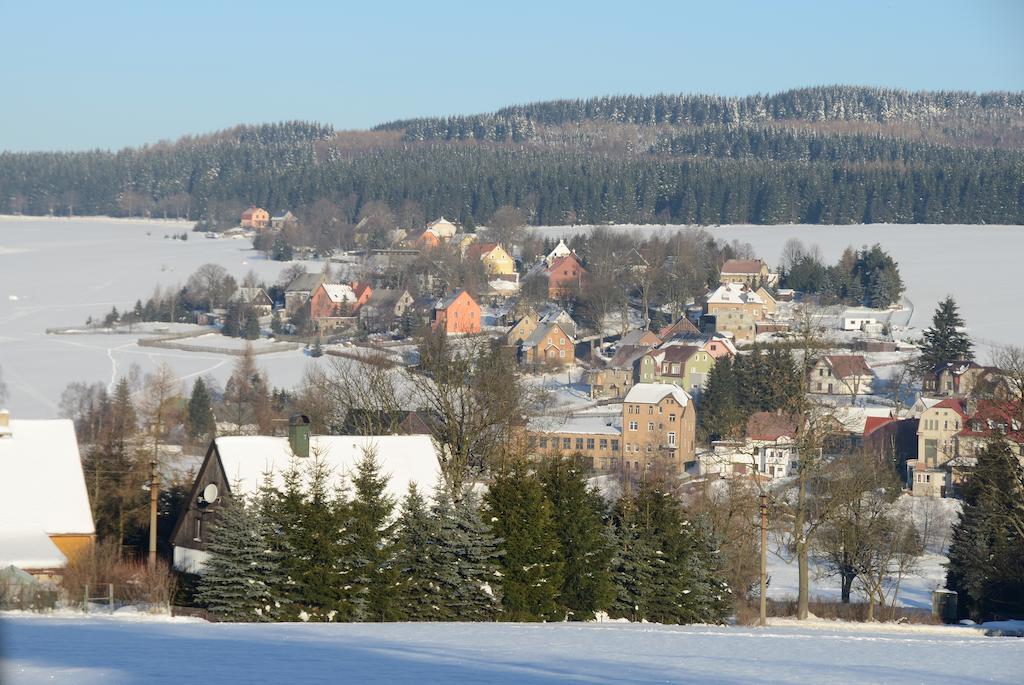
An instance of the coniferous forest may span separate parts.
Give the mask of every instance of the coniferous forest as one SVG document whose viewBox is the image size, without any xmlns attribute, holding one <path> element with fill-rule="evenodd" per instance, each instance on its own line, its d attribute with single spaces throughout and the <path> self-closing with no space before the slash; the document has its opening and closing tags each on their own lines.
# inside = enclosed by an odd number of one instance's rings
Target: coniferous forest
<svg viewBox="0 0 1024 685">
<path fill-rule="evenodd" d="M 382 201 L 396 211 L 415 205 L 417 215 L 453 217 L 470 227 L 486 221 L 502 205 L 520 206 L 532 224 L 621 222 L 722 223 L 1024 223 L 1024 93 L 911 92 L 871 88 L 832 86 L 737 98 L 695 95 L 623 96 L 557 101 L 505 108 L 492 114 L 390 122 L 369 131 L 336 132 L 328 125 L 298 122 L 239 127 L 213 134 L 117 151 L 0 153 L 0 213 L 174 217 L 230 223 L 250 203 L 275 211 L 309 212 L 319 200 L 331 201 L 354 222 L 368 203 Z"/>
</svg>

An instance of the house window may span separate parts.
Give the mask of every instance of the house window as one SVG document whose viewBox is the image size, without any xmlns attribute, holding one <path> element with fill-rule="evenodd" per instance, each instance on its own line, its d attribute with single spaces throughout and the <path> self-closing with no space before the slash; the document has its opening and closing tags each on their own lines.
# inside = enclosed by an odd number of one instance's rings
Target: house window
<svg viewBox="0 0 1024 685">
<path fill-rule="evenodd" d="M 548 438 L 546 437 L 541 437 L 539 440 L 539 444 L 540 448 L 545 449 L 548 447 Z"/>
<path fill-rule="evenodd" d="M 676 446 L 676 432 L 668 432 L 668 444 L 671 448 Z"/>
<path fill-rule="evenodd" d="M 587 450 L 593 451 L 595 448 L 595 439 L 593 438 L 587 438 L 586 445 Z"/>
<path fill-rule="evenodd" d="M 648 422 L 647 426 L 647 430 L 650 431 L 654 431 L 654 423 L 652 422 Z"/>
<path fill-rule="evenodd" d="M 571 439 L 567 437 L 562 439 L 562 445 L 563 449 L 568 450 L 571 448 Z"/>
<path fill-rule="evenodd" d="M 648 453 L 652 452 L 652 444 L 650 443 L 646 443 L 645 448 Z"/>
<path fill-rule="evenodd" d="M 563 348 L 563 350 L 560 350 L 559 353 L 560 358 L 565 358 L 566 356 L 566 352 Z"/>
<path fill-rule="evenodd" d="M 674 413 L 670 413 L 668 419 L 670 423 L 674 423 L 676 419 L 676 417 Z"/>
<path fill-rule="evenodd" d="M 528 446 L 531 448 L 535 447 L 537 440 L 538 439 L 534 436 L 529 436 L 528 441 Z"/>
<path fill-rule="evenodd" d="M 631 422 L 630 420 L 628 427 L 630 431 L 636 431 L 638 428 L 638 422 L 634 420 L 632 420 Z"/>
<path fill-rule="evenodd" d="M 611 450 L 616 453 L 619 449 L 619 440 L 615 439 L 611 439 Z"/>
<path fill-rule="evenodd" d="M 653 415 L 653 406 L 649 406 L 648 409 L 648 413 L 649 415 Z"/>
<path fill-rule="evenodd" d="M 575 449 L 580 452 L 583 448 L 584 444 L 584 439 L 582 438 L 576 438 L 575 441 Z"/>
<path fill-rule="evenodd" d="M 608 446 L 608 440 L 606 439 L 600 439 L 599 442 L 599 446 L 601 450 L 607 450 Z"/>
<path fill-rule="evenodd" d="M 565 345 L 566 341 L 566 339 L 564 338 L 560 338 L 560 345 Z"/>
</svg>

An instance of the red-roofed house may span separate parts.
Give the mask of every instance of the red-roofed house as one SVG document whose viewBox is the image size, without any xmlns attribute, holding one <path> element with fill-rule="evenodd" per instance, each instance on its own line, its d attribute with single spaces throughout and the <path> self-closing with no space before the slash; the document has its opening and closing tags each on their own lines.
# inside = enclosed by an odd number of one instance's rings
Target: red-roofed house
<svg viewBox="0 0 1024 685">
<path fill-rule="evenodd" d="M 563 299 L 572 297 L 580 293 L 585 286 L 586 271 L 574 252 L 564 256 L 556 258 L 544 271 L 548 279 L 548 295 L 550 299 Z"/>
<path fill-rule="evenodd" d="M 254 206 L 242 212 L 240 220 L 240 226 L 247 228 L 259 228 L 257 229 L 267 228 L 270 224 L 270 216 L 268 211 Z"/>
<path fill-rule="evenodd" d="M 373 292 L 372 288 L 368 283 L 360 282 L 351 282 L 351 288 L 356 300 L 354 305 L 354 309 L 357 310 L 363 306 L 371 297 Z"/>
<path fill-rule="evenodd" d="M 811 369 L 808 379 L 808 392 L 818 394 L 828 394 L 858 396 L 873 393 L 874 373 L 862 355 L 825 355 L 817 360 Z"/>
<path fill-rule="evenodd" d="M 731 283 L 745 284 L 752 289 L 756 289 L 762 286 L 770 288 L 778 286 L 778 273 L 771 273 L 767 265 L 761 259 L 730 259 L 725 262 L 720 271 L 720 283 L 724 284 Z"/>
</svg>

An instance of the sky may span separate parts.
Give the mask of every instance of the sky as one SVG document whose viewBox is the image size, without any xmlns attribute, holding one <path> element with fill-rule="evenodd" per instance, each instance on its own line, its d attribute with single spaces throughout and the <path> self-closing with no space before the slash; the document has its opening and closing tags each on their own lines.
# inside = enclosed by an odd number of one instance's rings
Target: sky
<svg viewBox="0 0 1024 685">
<path fill-rule="evenodd" d="M 338 129 L 366 128 L 397 118 L 484 112 L 515 103 L 610 94 L 701 93 L 744 95 L 835 83 L 932 90 L 1024 90 L 1024 0 L 860 0 L 688 2 L 518 0 L 514 2 L 281 1 L 50 2 L 46 0 L 0 0 L 0 150 L 116 149 L 223 129 L 238 124 L 300 119 L 332 124 Z"/>
</svg>

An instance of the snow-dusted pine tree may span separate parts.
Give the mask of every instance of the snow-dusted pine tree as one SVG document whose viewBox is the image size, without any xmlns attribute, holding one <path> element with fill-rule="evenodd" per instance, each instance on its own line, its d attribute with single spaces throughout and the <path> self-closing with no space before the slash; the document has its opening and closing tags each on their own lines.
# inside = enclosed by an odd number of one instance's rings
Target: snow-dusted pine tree
<svg viewBox="0 0 1024 685">
<path fill-rule="evenodd" d="M 438 545 L 444 552 L 439 567 L 442 574 L 434 580 L 443 588 L 452 581 L 449 569 L 454 568 L 454 583 L 444 599 L 453 614 L 452 619 L 464 621 L 494 621 L 502 611 L 503 576 L 499 569 L 502 540 L 494 535 L 492 528 L 483 518 L 479 499 L 469 485 L 459 493 L 458 501 L 451 504 L 443 485 L 439 488 L 438 503 L 435 510 L 440 525 Z"/>
<path fill-rule="evenodd" d="M 455 567 L 450 562 L 446 569 L 440 568 L 440 558 L 444 555 L 438 543 L 440 528 L 438 519 L 430 509 L 414 483 L 410 483 L 408 493 L 403 500 L 396 530 L 396 549 L 395 568 L 397 572 L 394 605 L 398 620 L 415 621 L 444 620 L 451 617 L 452 612 L 443 611 L 447 605 L 442 595 L 442 587 L 438 581 L 443 570 L 454 580 L 444 584 L 446 588 L 455 586 Z M 450 515 L 450 501 L 446 506 L 446 515 Z"/>
<path fill-rule="evenodd" d="M 241 492 L 223 498 L 216 523 L 211 526 L 208 549 L 209 557 L 199 584 L 197 597 L 211 612 L 223 621 L 252 621 L 267 620 L 262 608 L 270 602 L 266 586 L 256 572 L 260 564 L 261 545 L 256 533 L 256 526 L 248 504 Z"/>
</svg>

